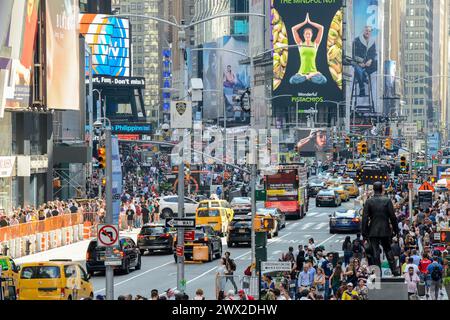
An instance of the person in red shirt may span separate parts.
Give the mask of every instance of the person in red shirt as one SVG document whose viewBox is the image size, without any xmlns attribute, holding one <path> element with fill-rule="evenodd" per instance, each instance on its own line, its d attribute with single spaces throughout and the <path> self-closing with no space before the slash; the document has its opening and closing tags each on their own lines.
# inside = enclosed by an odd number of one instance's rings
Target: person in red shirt
<svg viewBox="0 0 450 320">
<path fill-rule="evenodd" d="M 427 269 L 428 267 L 432 262 L 429 258 L 427 253 L 424 253 L 422 258 L 419 263 L 420 278 L 421 281 L 425 282 L 425 287 L 427 296 L 429 295 L 429 291 L 431 286 L 431 278 L 429 274 Z"/>
<path fill-rule="evenodd" d="M 240 290 L 238 291 L 239 299 L 240 300 L 255 300 L 253 296 L 249 295 L 246 294 L 244 290 Z"/>
</svg>

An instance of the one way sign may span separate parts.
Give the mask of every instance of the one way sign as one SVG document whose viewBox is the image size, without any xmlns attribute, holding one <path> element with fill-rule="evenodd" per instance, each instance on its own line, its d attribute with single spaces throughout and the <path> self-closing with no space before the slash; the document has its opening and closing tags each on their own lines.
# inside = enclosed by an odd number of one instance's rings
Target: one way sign
<svg viewBox="0 0 450 320">
<path fill-rule="evenodd" d="M 166 227 L 175 228 L 195 228 L 196 224 L 195 223 L 195 219 L 185 218 L 171 218 L 166 220 Z"/>
</svg>

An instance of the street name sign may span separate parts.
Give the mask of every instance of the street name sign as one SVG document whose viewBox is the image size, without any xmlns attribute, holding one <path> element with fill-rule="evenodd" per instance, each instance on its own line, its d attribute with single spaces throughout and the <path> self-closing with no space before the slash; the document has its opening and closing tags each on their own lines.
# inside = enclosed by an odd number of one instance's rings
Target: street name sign
<svg viewBox="0 0 450 320">
<path fill-rule="evenodd" d="M 195 228 L 196 224 L 195 223 L 195 219 L 187 218 L 170 218 L 166 220 L 166 227 L 175 228 Z"/>
<path fill-rule="evenodd" d="M 261 262 L 261 273 L 278 272 L 288 272 L 292 270 L 292 267 L 291 262 L 287 262 L 269 261 Z"/>
<path fill-rule="evenodd" d="M 408 138 L 412 138 L 416 137 L 418 133 L 417 126 L 416 124 L 410 123 L 405 123 L 402 128 L 402 134 L 403 136 Z"/>
</svg>

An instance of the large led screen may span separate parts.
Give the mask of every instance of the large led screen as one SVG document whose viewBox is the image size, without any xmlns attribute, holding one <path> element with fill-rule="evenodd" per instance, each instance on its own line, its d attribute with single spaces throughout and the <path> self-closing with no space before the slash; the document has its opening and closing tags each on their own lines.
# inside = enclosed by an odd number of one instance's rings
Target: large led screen
<svg viewBox="0 0 450 320">
<path fill-rule="evenodd" d="M 80 33 L 85 36 L 86 42 L 92 49 L 93 53 L 93 75 L 106 75 L 116 77 L 127 77 L 131 76 L 130 69 L 130 39 L 129 20 L 125 19 L 97 14 L 82 14 L 80 17 Z"/>
</svg>

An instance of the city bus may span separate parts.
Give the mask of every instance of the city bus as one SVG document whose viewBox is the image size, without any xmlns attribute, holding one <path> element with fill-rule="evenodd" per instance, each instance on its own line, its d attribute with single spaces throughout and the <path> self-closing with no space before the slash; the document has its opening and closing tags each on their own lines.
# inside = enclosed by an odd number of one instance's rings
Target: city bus
<svg viewBox="0 0 450 320">
<path fill-rule="evenodd" d="M 302 219 L 305 216 L 308 209 L 307 184 L 307 168 L 301 164 L 288 164 L 275 167 L 273 171 L 276 173 L 264 176 L 264 181 L 266 193 L 265 206 L 267 208 L 277 208 L 286 214 L 286 218 Z"/>
</svg>

